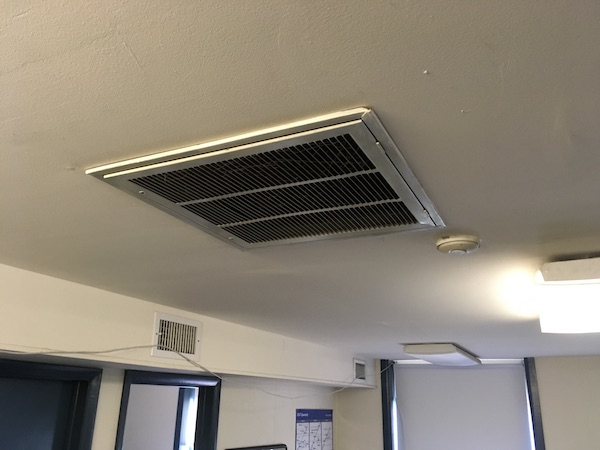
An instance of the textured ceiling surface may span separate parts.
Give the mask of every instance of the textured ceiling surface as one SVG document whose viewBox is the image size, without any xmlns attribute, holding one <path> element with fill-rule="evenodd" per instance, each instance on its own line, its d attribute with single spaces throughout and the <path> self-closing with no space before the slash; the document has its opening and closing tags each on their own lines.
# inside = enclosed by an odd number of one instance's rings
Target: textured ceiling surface
<svg viewBox="0 0 600 450">
<path fill-rule="evenodd" d="M 100 2 L 8 0 L 0 8 L 0 163 L 0 262 L 92 286 L 303 339 L 346 348 L 372 356 L 400 358 L 402 342 L 452 341 L 486 358 L 598 353 L 600 336 L 541 335 L 537 318 L 538 299 L 530 280 L 542 262 L 564 255 L 600 253 L 600 2 L 578 0 L 478 2 L 468 1 L 238 1 Z M 94 166 L 360 106 L 373 107 L 451 231 L 474 231 L 484 239 L 480 252 L 459 259 L 438 253 L 434 246 L 439 230 L 240 251 L 83 173 Z"/>
</svg>

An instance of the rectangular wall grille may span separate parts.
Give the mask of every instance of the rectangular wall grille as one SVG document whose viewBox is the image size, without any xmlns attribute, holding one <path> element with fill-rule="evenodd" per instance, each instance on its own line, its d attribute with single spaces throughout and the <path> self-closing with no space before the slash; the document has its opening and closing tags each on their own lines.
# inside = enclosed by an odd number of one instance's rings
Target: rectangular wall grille
<svg viewBox="0 0 600 450">
<path fill-rule="evenodd" d="M 254 134 L 256 140 L 232 139 L 227 141 L 229 146 L 216 143 L 176 151 L 105 166 L 88 172 L 180 218 L 240 247 L 248 248 L 329 238 L 443 226 L 442 222 L 401 155 L 371 110 L 357 109 L 338 116 L 328 116 L 324 127 L 318 120 L 292 124 L 289 129 Z"/>
<path fill-rule="evenodd" d="M 157 350 L 167 351 L 192 355 L 196 353 L 196 341 L 197 327 L 181 323 L 174 322 L 162 319 L 159 322 Z"/>
<path fill-rule="evenodd" d="M 366 379 L 366 362 L 364 361 L 355 359 L 354 362 L 354 380 L 361 380 L 365 381 Z"/>
</svg>

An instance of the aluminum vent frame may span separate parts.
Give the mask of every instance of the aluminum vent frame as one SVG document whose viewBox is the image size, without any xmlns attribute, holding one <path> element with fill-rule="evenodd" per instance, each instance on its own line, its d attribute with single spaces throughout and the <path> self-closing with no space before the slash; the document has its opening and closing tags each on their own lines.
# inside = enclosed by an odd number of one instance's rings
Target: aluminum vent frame
<svg viewBox="0 0 600 450">
<path fill-rule="evenodd" d="M 367 108 L 353 109 L 211 142 L 158 153 L 87 169 L 86 173 L 110 184 L 222 240 L 243 249 L 321 240 L 443 227 L 444 223 L 393 141 L 373 111 Z M 213 198 L 202 198 L 191 201 L 177 202 L 170 200 L 164 193 L 140 186 L 141 180 L 156 179 L 156 175 L 175 177 L 205 165 L 220 163 L 228 164 L 237 159 L 297 148 L 308 143 L 326 142 L 348 135 L 374 168 L 334 177 L 271 185 L 245 191 L 227 193 Z M 216 224 L 189 209 L 191 204 L 217 202 L 225 199 L 268 191 L 293 191 L 295 187 L 355 177 L 372 174 L 383 179 L 388 187 L 397 195 L 397 199 L 288 213 L 242 221 L 240 226 L 234 223 Z M 381 210 L 391 203 L 399 203 L 408 210 L 409 219 L 404 223 L 395 222 L 391 225 L 377 216 L 368 225 L 349 226 L 343 225 L 329 233 L 330 224 L 325 224 L 316 231 L 289 231 L 283 226 L 279 234 L 268 229 L 269 224 L 286 224 L 308 217 L 316 219 L 334 214 L 352 216 L 358 211 L 362 214 L 386 214 Z M 251 232 L 241 233 L 239 228 L 251 229 L 266 229 L 257 242 Z"/>
</svg>

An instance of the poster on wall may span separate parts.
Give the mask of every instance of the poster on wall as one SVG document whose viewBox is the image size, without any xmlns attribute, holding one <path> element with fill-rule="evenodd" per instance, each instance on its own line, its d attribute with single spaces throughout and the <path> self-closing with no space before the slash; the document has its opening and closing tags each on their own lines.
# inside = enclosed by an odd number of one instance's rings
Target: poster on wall
<svg viewBox="0 0 600 450">
<path fill-rule="evenodd" d="M 317 409 L 296 409 L 296 450 L 333 450 L 333 424 L 332 420 L 333 414 L 333 410 Z"/>
</svg>

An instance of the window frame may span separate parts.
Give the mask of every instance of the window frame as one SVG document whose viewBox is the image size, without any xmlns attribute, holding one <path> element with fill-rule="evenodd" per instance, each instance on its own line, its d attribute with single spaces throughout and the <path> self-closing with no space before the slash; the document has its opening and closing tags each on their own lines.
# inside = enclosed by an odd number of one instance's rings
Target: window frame
<svg viewBox="0 0 600 450">
<path fill-rule="evenodd" d="M 196 436 L 193 449 L 201 450 L 216 450 L 219 412 L 220 402 L 221 380 L 214 376 L 179 373 L 172 373 L 132 370 L 126 370 L 125 372 L 116 440 L 115 450 L 122 450 L 124 437 L 126 417 L 130 391 L 132 384 L 156 385 L 162 386 L 198 387 L 198 404 L 196 424 Z"/>
<path fill-rule="evenodd" d="M 383 441 L 383 450 L 397 450 L 397 427 L 393 420 L 395 416 L 394 411 L 396 407 L 396 393 L 395 372 L 394 367 L 396 362 L 389 360 L 380 360 L 380 366 L 382 409 Z"/>
<path fill-rule="evenodd" d="M 532 422 L 533 436 L 535 446 L 535 450 L 545 450 L 545 443 L 542 420 L 540 400 L 535 359 L 531 357 L 524 358 L 524 363 L 529 404 L 530 410 L 530 414 Z"/>
<path fill-rule="evenodd" d="M 69 425 L 67 429 L 69 446 L 66 450 L 91 450 L 102 374 L 102 369 L 90 367 L 81 367 L 29 361 L 15 360 L 0 358 L 0 378 L 60 381 L 74 382 L 74 393 L 69 416 Z"/>
</svg>

